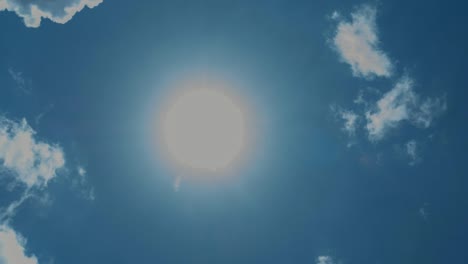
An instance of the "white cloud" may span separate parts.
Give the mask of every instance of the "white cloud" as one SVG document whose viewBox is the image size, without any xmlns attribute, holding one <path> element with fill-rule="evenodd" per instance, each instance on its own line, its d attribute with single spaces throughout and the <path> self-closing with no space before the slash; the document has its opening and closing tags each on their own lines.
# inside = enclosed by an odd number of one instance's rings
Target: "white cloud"
<svg viewBox="0 0 468 264">
<path fill-rule="evenodd" d="M 359 116 L 355 113 L 353 111 L 347 110 L 342 109 L 332 104 L 331 108 L 332 112 L 340 119 L 345 122 L 344 123 L 342 129 L 344 131 L 350 136 L 356 135 L 355 134 L 359 120 Z"/>
<path fill-rule="evenodd" d="M 441 97 L 442 98 L 429 98 L 427 99 L 419 105 L 419 109 L 418 114 L 414 116 L 414 123 L 424 128 L 428 128 L 432 123 L 434 116 L 435 116 L 446 110 L 447 107 L 445 98 Z"/>
<path fill-rule="evenodd" d="M 335 10 L 332 14 L 330 18 L 336 20 L 340 18 L 341 16 L 339 12 Z"/>
<path fill-rule="evenodd" d="M 86 171 L 84 167 L 82 166 L 78 166 L 77 169 L 78 174 L 82 177 L 85 177 L 86 175 Z"/>
<path fill-rule="evenodd" d="M 390 131 L 404 124 L 408 124 L 420 129 L 426 129 L 432 126 L 434 119 L 447 109 L 446 97 L 425 98 L 414 91 L 414 81 L 409 77 L 406 75 L 395 81 L 395 85 L 384 93 L 372 88 L 361 89 L 354 101 L 354 107 L 349 110 L 344 110 L 338 106 L 331 106 L 335 116 L 344 122 L 341 128 L 353 140 L 346 145 L 349 147 L 357 144 L 360 137 L 354 137 L 363 127 L 366 132 L 368 140 L 375 143 L 386 137 Z M 350 65 L 354 76 L 364 78 L 370 82 L 375 77 L 392 77 L 394 66 L 386 53 L 381 49 L 376 20 L 377 11 L 375 7 L 364 4 L 351 13 L 351 19 L 346 18 L 335 10 L 329 18 L 337 23 L 335 34 L 329 41 L 333 49 L 339 54 L 341 61 Z M 420 144 L 414 139 L 398 145 L 398 151 L 409 158 L 409 165 L 414 165 L 422 160 L 420 154 Z M 369 96 L 364 96 L 364 92 L 369 92 Z M 325 255 L 323 261 L 327 260 Z"/>
<path fill-rule="evenodd" d="M 316 260 L 316 264 L 335 264 L 335 263 L 332 257 L 330 256 L 318 256 Z"/>
<path fill-rule="evenodd" d="M 26 255 L 25 250 L 26 241 L 21 235 L 16 233 L 13 229 L 5 225 L 0 226 L 0 263 L 5 264 L 38 264 L 38 260 L 34 255 L 28 256 Z"/>
<path fill-rule="evenodd" d="M 356 130 L 356 125 L 359 117 L 358 116 L 358 115 L 350 111 L 342 111 L 341 114 L 341 116 L 345 122 L 344 125 L 343 129 L 350 135 L 354 135 Z"/>
<path fill-rule="evenodd" d="M 10 120 L 4 117 L 0 116 L 0 170 L 13 178 L 15 184 L 20 184 L 26 187 L 24 192 L 18 200 L 11 202 L 6 208 L 0 208 L 0 264 L 38 264 L 37 256 L 29 254 L 25 248 L 26 241 L 23 237 L 10 227 L 10 223 L 13 219 L 18 209 L 30 198 L 38 197 L 40 203 L 48 204 L 52 201 L 46 192 L 44 196 L 35 196 L 40 193 L 47 187 L 47 183 L 56 176 L 57 171 L 65 166 L 65 161 L 62 149 L 57 145 L 53 145 L 37 140 L 35 131 L 30 127 L 25 119 L 18 122 Z M 83 178 L 86 174 L 84 167 L 78 167 L 78 172 Z M 90 199 L 94 199 L 94 189 L 91 189 L 87 195 Z"/>
<path fill-rule="evenodd" d="M 18 123 L 0 116 L 0 166 L 13 174 L 17 182 L 25 184 L 28 188 L 35 187 L 43 187 L 47 185 L 48 181 L 55 177 L 58 169 L 62 168 L 65 164 L 64 154 L 59 145 L 52 145 L 39 141 L 35 140 L 35 132 L 27 123 L 25 119 Z"/>
<path fill-rule="evenodd" d="M 92 186 L 87 193 L 87 195 L 85 196 L 88 200 L 93 201 L 96 199 L 95 190 Z"/>
<path fill-rule="evenodd" d="M 64 24 L 71 20 L 74 15 L 86 7 L 93 8 L 99 5 L 104 0 L 56 0 L 52 1 L 48 0 L 0 0 L 0 12 L 5 10 L 14 12 L 23 19 L 26 26 L 35 28 L 39 27 L 43 18 L 47 18 L 56 23 Z"/>
<path fill-rule="evenodd" d="M 73 180 L 72 184 L 74 188 L 76 188 L 81 193 L 82 197 L 91 201 L 93 201 L 96 199 L 94 187 L 89 186 L 87 178 L 87 173 L 88 173 L 84 166 L 81 165 L 77 166 L 76 171 L 80 177 Z"/>
<path fill-rule="evenodd" d="M 366 105 L 367 103 L 364 98 L 363 92 L 364 91 L 360 90 L 358 95 L 353 102 L 357 105 Z"/>
<path fill-rule="evenodd" d="M 388 129 L 397 125 L 400 121 L 409 119 L 410 106 L 414 104 L 416 99 L 412 89 L 413 84 L 411 80 L 407 78 L 404 78 L 396 84 L 394 88 L 387 93 L 377 102 L 376 111 L 371 112 L 371 111 L 366 112 L 366 117 L 368 122 L 366 127 L 369 133 L 369 137 L 374 140 L 378 140 L 383 137 Z"/>
<path fill-rule="evenodd" d="M 420 98 L 413 90 L 414 83 L 409 77 L 404 77 L 396 83 L 393 89 L 386 93 L 377 102 L 373 109 L 366 111 L 365 115 L 367 120 L 366 128 L 369 135 L 369 139 L 376 141 L 382 139 L 386 134 L 388 130 L 397 126 L 403 121 L 408 121 L 414 125 L 426 128 L 430 126 L 434 117 L 446 109 L 445 100 L 441 98 L 433 99 L 430 98 L 423 101 Z"/>
<path fill-rule="evenodd" d="M 336 34 L 333 39 L 333 45 L 341 57 L 342 60 L 350 65 L 355 76 L 369 78 L 374 76 L 385 77 L 391 76 L 392 64 L 388 57 L 379 47 L 379 42 L 376 25 L 376 9 L 365 5 L 351 14 L 351 22 L 341 18 L 335 10 L 332 17 L 339 21 L 337 27 Z"/>
</svg>

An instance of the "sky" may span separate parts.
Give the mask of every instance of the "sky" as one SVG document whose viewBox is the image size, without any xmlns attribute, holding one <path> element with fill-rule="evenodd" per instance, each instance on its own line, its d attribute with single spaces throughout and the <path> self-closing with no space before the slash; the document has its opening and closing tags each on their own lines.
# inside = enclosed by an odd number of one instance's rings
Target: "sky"
<svg viewBox="0 0 468 264">
<path fill-rule="evenodd" d="M 257 263 L 368 264 L 463 263 L 468 261 L 468 169 L 465 151 L 468 133 L 466 96 L 468 61 L 467 4 L 460 1 L 412 0 L 351 1 L 221 0 L 161 0 L 131 2 L 120 0 L 0 0 L 0 220 L 0 264 Z M 248 106 L 251 134 L 248 143 L 248 153 L 230 172 L 185 175 L 168 164 L 154 127 L 171 93 L 177 90 L 177 83 L 206 77 L 224 83 Z"/>
</svg>

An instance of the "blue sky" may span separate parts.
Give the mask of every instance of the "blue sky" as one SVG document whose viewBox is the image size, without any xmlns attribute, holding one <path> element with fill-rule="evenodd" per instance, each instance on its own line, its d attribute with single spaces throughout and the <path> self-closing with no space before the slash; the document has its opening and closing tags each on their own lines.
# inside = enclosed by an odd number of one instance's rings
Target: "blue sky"
<svg viewBox="0 0 468 264">
<path fill-rule="evenodd" d="M 466 5 L 460 1 L 248 1 L 139 1 L 135 3 L 119 0 L 0 0 L 0 264 L 149 263 L 275 263 L 364 264 L 464 263 L 468 258 L 465 246 L 468 242 L 468 168 L 466 164 L 466 80 L 468 39 Z M 227 83 L 249 106 L 255 130 L 248 157 L 228 175 L 183 178 L 168 165 L 154 140 L 158 136 L 153 127 L 162 106 L 178 81 L 205 76 Z"/>
</svg>

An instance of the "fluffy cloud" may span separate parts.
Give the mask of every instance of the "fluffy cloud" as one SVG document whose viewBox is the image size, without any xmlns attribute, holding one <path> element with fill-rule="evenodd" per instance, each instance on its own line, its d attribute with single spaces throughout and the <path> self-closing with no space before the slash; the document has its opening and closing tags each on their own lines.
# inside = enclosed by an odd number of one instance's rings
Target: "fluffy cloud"
<svg viewBox="0 0 468 264">
<path fill-rule="evenodd" d="M 351 14 L 351 21 L 343 20 L 336 11 L 333 13 L 332 18 L 339 21 L 337 27 L 336 34 L 333 39 L 333 45 L 339 54 L 342 60 L 350 65 L 355 76 L 369 78 L 374 76 L 385 77 L 391 76 L 392 64 L 388 57 L 379 47 L 379 41 L 376 26 L 376 9 L 369 6 L 363 6 L 355 12 Z"/>
<path fill-rule="evenodd" d="M 42 19 L 46 18 L 56 23 L 64 24 L 71 20 L 74 15 L 86 7 L 93 8 L 100 4 L 104 0 L 56 0 L 52 1 L 48 0 L 0 0 L 0 12 L 5 10 L 14 12 L 23 19 L 26 26 L 35 28 L 39 27 Z"/>
<path fill-rule="evenodd" d="M 27 254 L 25 248 L 26 240 L 14 230 L 9 225 L 15 215 L 18 208 L 28 199 L 34 196 L 33 191 L 39 191 L 46 187 L 48 181 L 55 177 L 56 171 L 65 166 L 64 155 L 62 149 L 56 145 L 51 145 L 36 139 L 36 133 L 27 123 L 25 119 L 16 122 L 0 116 L 0 166 L 1 172 L 5 172 L 13 177 L 16 184 L 21 184 L 27 187 L 25 192 L 18 200 L 14 201 L 4 208 L 0 208 L 0 264 L 38 264 L 37 256 Z"/>
<path fill-rule="evenodd" d="M 379 99 L 372 110 L 368 110 L 365 114 L 367 121 L 366 127 L 369 137 L 372 141 L 376 141 L 382 139 L 386 134 L 388 130 L 397 126 L 401 121 L 408 121 L 423 128 L 429 127 L 436 115 L 445 110 L 445 102 L 442 98 L 432 99 L 430 98 L 423 101 L 413 90 L 414 83 L 409 77 L 402 77 L 393 88 Z"/>
<path fill-rule="evenodd" d="M 19 122 L 12 121 L 0 116 L 0 166 L 13 174 L 17 182 L 24 184 L 29 188 L 34 187 L 42 187 L 48 184 L 46 183 L 56 176 L 56 171 L 65 165 L 64 153 L 60 147 L 56 145 L 52 145 L 39 141 L 35 140 L 35 132 L 27 123 L 25 119 Z"/>
<path fill-rule="evenodd" d="M 330 256 L 319 256 L 318 258 L 317 256 L 316 264 L 335 264 L 335 263 L 332 257 Z"/>
<path fill-rule="evenodd" d="M 27 256 L 25 252 L 25 247 L 26 241 L 21 235 L 17 234 L 14 230 L 7 226 L 3 225 L 4 226 L 0 226 L 0 263 L 5 264 L 37 264 L 38 262 L 37 258 L 33 255 Z"/>
</svg>

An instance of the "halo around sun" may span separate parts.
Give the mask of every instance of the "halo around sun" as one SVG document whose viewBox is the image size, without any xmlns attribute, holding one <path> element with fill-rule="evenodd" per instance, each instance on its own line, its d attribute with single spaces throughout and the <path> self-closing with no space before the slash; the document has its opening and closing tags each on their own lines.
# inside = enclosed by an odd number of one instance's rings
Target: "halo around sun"
<svg viewBox="0 0 468 264">
<path fill-rule="evenodd" d="M 236 97 L 229 95 L 227 90 L 220 84 L 194 83 L 187 85 L 169 101 L 162 117 L 161 130 L 162 141 L 170 159 L 181 168 L 208 171 L 218 171 L 230 167 L 245 149 L 247 132 L 246 115 L 243 105 Z"/>
</svg>

